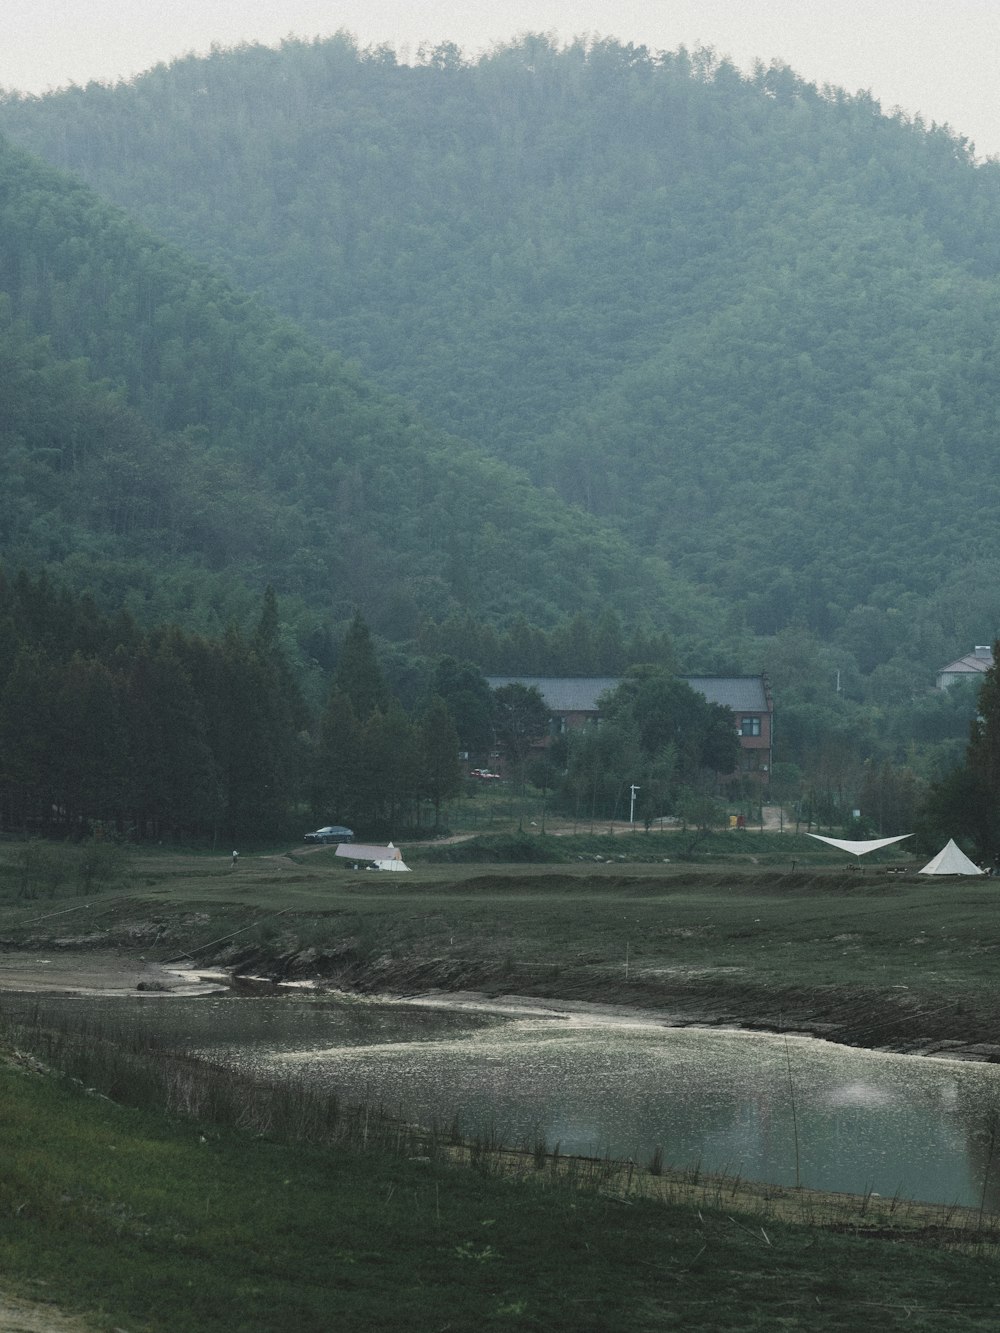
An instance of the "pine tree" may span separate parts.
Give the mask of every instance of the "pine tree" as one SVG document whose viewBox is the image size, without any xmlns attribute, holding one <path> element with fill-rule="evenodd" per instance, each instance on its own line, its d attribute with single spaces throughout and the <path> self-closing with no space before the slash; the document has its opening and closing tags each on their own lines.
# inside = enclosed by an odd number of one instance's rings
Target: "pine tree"
<svg viewBox="0 0 1000 1333">
<path fill-rule="evenodd" d="M 362 820 L 388 836 L 395 834 L 416 797 L 418 765 L 415 731 L 399 704 L 393 700 L 385 711 L 377 708 L 361 726 L 356 792 L 362 814 Z"/>
<path fill-rule="evenodd" d="M 438 696 L 433 696 L 420 717 L 417 736 L 419 763 L 418 783 L 421 795 L 433 804 L 435 828 L 440 826 L 440 813 L 442 801 L 455 794 L 461 789 L 461 769 L 459 759 L 459 738 L 446 703 Z"/>
<path fill-rule="evenodd" d="M 478 668 L 468 662 L 460 664 L 454 657 L 446 656 L 439 660 L 433 675 L 433 692 L 445 702 L 458 736 L 459 749 L 471 754 L 481 754 L 490 747 L 493 734 L 492 719 L 493 697 L 489 684 Z"/>
<path fill-rule="evenodd" d="M 349 699 L 357 719 L 363 724 L 376 709 L 386 709 L 390 701 L 389 691 L 379 665 L 368 627 L 358 610 L 351 622 L 339 654 L 334 679 L 335 686 Z"/>
<path fill-rule="evenodd" d="M 331 690 L 321 721 L 318 745 L 314 755 L 311 782 L 311 803 L 318 822 L 358 822 L 359 812 L 357 793 L 361 743 L 360 726 L 349 697 L 335 684 Z"/>
<path fill-rule="evenodd" d="M 169 641 L 154 648 L 145 645 L 136 656 L 128 682 L 126 703 L 131 757 L 129 788 L 134 820 L 139 836 L 159 837 L 212 831 L 221 811 L 220 774 L 208 743 L 202 710 L 189 674 Z"/>
</svg>

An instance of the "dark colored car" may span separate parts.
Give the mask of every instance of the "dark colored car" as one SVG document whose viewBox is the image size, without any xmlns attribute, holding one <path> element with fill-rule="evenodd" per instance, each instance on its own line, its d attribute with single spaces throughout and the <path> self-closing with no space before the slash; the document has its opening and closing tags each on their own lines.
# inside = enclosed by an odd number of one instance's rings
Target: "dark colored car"
<svg viewBox="0 0 1000 1333">
<path fill-rule="evenodd" d="M 352 830 L 344 826 L 325 826 L 317 830 L 304 835 L 304 841 L 308 843 L 326 844 L 337 843 L 349 843 L 353 841 L 354 835 Z"/>
</svg>

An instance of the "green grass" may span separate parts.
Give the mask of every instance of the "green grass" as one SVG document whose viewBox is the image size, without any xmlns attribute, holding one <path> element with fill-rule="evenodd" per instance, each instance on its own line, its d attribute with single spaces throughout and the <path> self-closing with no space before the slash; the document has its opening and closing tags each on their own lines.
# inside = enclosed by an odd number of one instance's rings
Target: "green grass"
<svg viewBox="0 0 1000 1333">
<path fill-rule="evenodd" d="M 430 865 L 498 863 L 516 864 L 593 862 L 706 864 L 721 859 L 732 865 L 791 865 L 790 846 L 794 846 L 798 865 L 827 864 L 830 857 L 812 844 L 799 845 L 784 835 L 775 832 L 715 833 L 702 836 L 685 830 L 649 833 L 620 829 L 612 834 L 598 826 L 596 831 L 542 835 L 537 828 L 518 828 L 476 835 L 464 841 L 430 842 L 409 845 L 406 854 L 408 863 Z"/>
<path fill-rule="evenodd" d="M 595 862 L 590 851 L 572 850 L 573 860 L 549 864 L 435 864 L 415 859 L 412 874 L 395 876 L 352 871 L 329 850 L 243 857 L 236 872 L 227 859 L 136 853 L 122 886 L 82 898 L 71 892 L 24 900 L 0 853 L 0 938 L 41 948 L 76 938 L 162 959 L 183 957 L 331 975 L 345 984 L 391 989 L 438 985 L 629 1003 L 683 1014 L 837 1032 L 863 1044 L 914 1048 L 940 1039 L 995 1042 L 1000 1029 L 1000 1000 L 994 982 L 1000 938 L 996 882 L 983 879 L 944 881 L 811 864 L 790 869 L 794 835 L 746 835 L 785 846 L 786 866 L 770 867 L 712 855 L 698 864 L 670 861 Z M 651 837 L 669 851 L 673 834 Z M 573 849 L 573 839 L 543 840 Z"/>
<path fill-rule="evenodd" d="M 613 1197 L 565 1185 L 547 1170 L 516 1180 L 358 1148 L 295 1145 L 123 1108 L 46 1077 L 8 1066 L 0 1070 L 3 1147 L 0 1162 L 0 1286 L 38 1293 L 86 1316 L 95 1328 L 202 1333 L 248 1331 L 548 1329 L 843 1329 L 875 1320 L 888 1329 L 993 1328 L 1000 1289 L 1000 1267 L 992 1251 L 974 1256 L 928 1252 L 920 1247 L 821 1232 L 708 1206 L 658 1204 L 621 1193 Z"/>
<path fill-rule="evenodd" d="M 0 1286 L 45 1292 L 104 1328 L 192 1330 L 545 1329 L 842 1329 L 869 1323 L 909 1329 L 994 1328 L 1000 1273 L 992 1240 L 970 1256 L 910 1247 L 889 1218 L 890 1243 L 802 1227 L 750 1210 L 737 1193 L 648 1201 L 637 1188 L 610 1195 L 570 1187 L 551 1170 L 527 1171 L 527 1181 L 451 1167 L 408 1146 L 364 1151 L 349 1136 L 310 1145 L 239 1131 L 201 1112 L 187 1121 L 121 1106 L 21 1068 L 0 1069 Z M 408 877 L 351 872 L 327 850 L 243 857 L 237 872 L 226 858 L 136 852 L 121 885 L 81 898 L 70 886 L 26 900 L 21 894 L 9 845 L 0 849 L 0 939 L 23 948 L 109 947 L 137 956 L 299 962 L 354 985 L 440 984 L 618 1002 L 780 1026 L 826 1025 L 867 1044 L 914 1044 L 948 1036 L 993 1042 L 1000 1030 L 994 971 L 1000 940 L 995 884 L 984 880 L 937 882 L 800 862 L 795 871 L 712 855 L 698 863 L 595 862 L 588 846 L 561 839 L 572 859 L 538 866 L 415 863 Z"/>
</svg>

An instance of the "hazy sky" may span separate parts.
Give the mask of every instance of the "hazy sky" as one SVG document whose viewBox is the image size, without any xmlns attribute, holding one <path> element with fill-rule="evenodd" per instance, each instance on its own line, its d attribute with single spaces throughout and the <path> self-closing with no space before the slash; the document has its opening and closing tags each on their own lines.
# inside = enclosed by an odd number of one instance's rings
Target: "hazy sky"
<svg viewBox="0 0 1000 1333">
<path fill-rule="evenodd" d="M 651 0 L 596 3 L 592 0 L 490 0 L 461 4 L 453 0 L 164 0 L 3 0 L 3 35 L 0 41 L 0 87 L 36 92 L 74 82 L 118 79 L 193 50 L 206 51 L 213 42 L 226 46 L 247 40 L 274 44 L 288 34 L 309 37 L 347 28 L 365 45 L 388 40 L 403 57 L 414 55 L 421 44 L 452 40 L 471 54 L 525 31 L 551 31 L 564 41 L 585 32 L 640 42 L 658 50 L 705 43 L 746 69 L 755 58 L 781 58 L 809 80 L 871 90 L 886 110 L 895 107 L 944 123 L 974 141 L 980 156 L 1000 154 L 1000 0 Z"/>
</svg>

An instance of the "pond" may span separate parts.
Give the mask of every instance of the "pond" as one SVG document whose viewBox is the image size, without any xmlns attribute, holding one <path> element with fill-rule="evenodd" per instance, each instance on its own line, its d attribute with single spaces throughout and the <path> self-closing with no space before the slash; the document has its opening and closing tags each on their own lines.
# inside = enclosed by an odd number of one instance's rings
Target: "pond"
<svg viewBox="0 0 1000 1333">
<path fill-rule="evenodd" d="M 374 1102 L 416 1124 L 450 1126 L 456 1117 L 465 1136 L 495 1134 L 508 1144 L 532 1146 L 540 1140 L 566 1154 L 630 1158 L 645 1166 L 660 1148 L 665 1164 L 813 1188 L 978 1206 L 986 1183 L 987 1206 L 1000 1212 L 1000 1141 L 993 1161 L 990 1132 L 1000 1113 L 1000 1066 L 876 1053 L 802 1037 L 667 1026 L 618 1012 L 550 1009 L 319 995 L 254 997 L 218 994 L 199 998 L 46 996 L 43 1004 L 114 1023 L 126 1017 L 173 1036 L 184 1048 L 252 1072 L 304 1081 L 350 1100 Z"/>
</svg>

